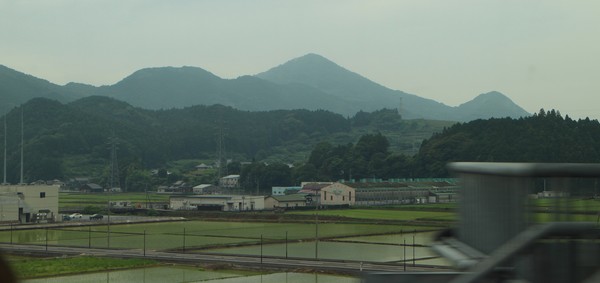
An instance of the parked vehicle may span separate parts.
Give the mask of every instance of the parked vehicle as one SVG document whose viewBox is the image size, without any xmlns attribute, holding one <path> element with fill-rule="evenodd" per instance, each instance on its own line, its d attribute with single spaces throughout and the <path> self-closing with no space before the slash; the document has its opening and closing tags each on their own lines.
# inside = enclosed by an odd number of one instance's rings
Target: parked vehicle
<svg viewBox="0 0 600 283">
<path fill-rule="evenodd" d="M 83 215 L 79 213 L 74 213 L 69 216 L 71 220 L 76 219 L 82 219 Z"/>
<path fill-rule="evenodd" d="M 94 214 L 90 216 L 90 220 L 98 220 L 103 219 L 103 215 L 99 214 Z"/>
</svg>

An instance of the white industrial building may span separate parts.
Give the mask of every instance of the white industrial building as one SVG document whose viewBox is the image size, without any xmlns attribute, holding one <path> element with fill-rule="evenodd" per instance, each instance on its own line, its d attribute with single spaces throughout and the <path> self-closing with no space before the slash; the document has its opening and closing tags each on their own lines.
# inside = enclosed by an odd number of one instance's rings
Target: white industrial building
<svg viewBox="0 0 600 283">
<path fill-rule="evenodd" d="M 58 199 L 59 185 L 0 185 L 0 223 L 33 223 L 52 222 L 56 221 L 58 214 Z"/>
<path fill-rule="evenodd" d="M 236 195 L 189 195 L 185 196 L 171 196 L 169 203 L 171 209 L 176 210 L 207 210 L 230 211 L 245 211 L 264 210 L 265 208 L 264 196 Z"/>
</svg>

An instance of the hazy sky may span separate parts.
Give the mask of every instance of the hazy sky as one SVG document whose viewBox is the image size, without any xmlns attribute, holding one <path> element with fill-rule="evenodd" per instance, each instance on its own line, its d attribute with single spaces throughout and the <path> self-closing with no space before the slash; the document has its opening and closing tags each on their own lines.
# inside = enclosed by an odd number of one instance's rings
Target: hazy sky
<svg viewBox="0 0 600 283">
<path fill-rule="evenodd" d="M 502 92 L 528 111 L 556 109 L 575 118 L 586 117 L 600 119 L 600 1 L 590 0 L 569 1 L 475 0 L 446 1 L 412 0 L 369 1 L 361 0 L 236 1 L 90 0 L 0 0 L 0 64 L 62 85 L 72 81 L 96 85 L 113 84 L 140 68 L 166 66 L 198 66 L 224 78 L 232 78 L 261 72 L 307 53 L 318 53 L 348 69 L 390 88 L 400 90 L 454 106 L 465 102 L 482 93 L 494 90 Z"/>
</svg>

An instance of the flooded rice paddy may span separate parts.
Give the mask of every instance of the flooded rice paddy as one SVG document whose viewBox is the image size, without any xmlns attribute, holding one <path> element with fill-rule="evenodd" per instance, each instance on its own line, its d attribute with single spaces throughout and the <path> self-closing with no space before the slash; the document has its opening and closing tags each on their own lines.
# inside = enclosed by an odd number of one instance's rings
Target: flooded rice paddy
<svg viewBox="0 0 600 283">
<path fill-rule="evenodd" d="M 447 265 L 441 261 L 433 261 L 437 256 L 427 245 L 431 242 L 434 232 L 416 233 L 410 233 L 354 237 L 331 239 L 315 243 L 315 241 L 306 241 L 286 243 L 269 244 L 202 250 L 204 252 L 227 254 L 247 255 L 275 257 L 304 258 L 312 258 L 338 260 L 367 261 L 378 262 L 400 262 L 407 261 L 412 263 L 414 258 L 415 263 L 424 264 Z"/>
<path fill-rule="evenodd" d="M 162 283 L 166 282 L 179 283 L 205 282 L 216 283 L 315 283 L 358 283 L 361 279 L 351 277 L 320 274 L 296 273 L 278 273 L 254 275 L 241 275 L 235 272 L 221 271 L 208 271 L 185 267 L 153 267 L 151 268 L 146 268 L 127 270 L 104 272 L 90 273 L 75 275 L 26 280 L 21 282 L 28 283 L 101 283 L 107 282 L 114 283 L 129 283 L 133 282 L 148 283 Z"/>
</svg>

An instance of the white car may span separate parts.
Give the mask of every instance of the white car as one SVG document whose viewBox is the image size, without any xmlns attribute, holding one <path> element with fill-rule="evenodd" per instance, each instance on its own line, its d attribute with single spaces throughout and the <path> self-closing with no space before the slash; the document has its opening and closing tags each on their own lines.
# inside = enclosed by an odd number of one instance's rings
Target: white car
<svg viewBox="0 0 600 283">
<path fill-rule="evenodd" d="M 82 217 L 82 214 L 78 213 L 74 213 L 70 215 L 69 218 L 73 220 L 74 219 L 82 219 L 83 215 Z"/>
</svg>

